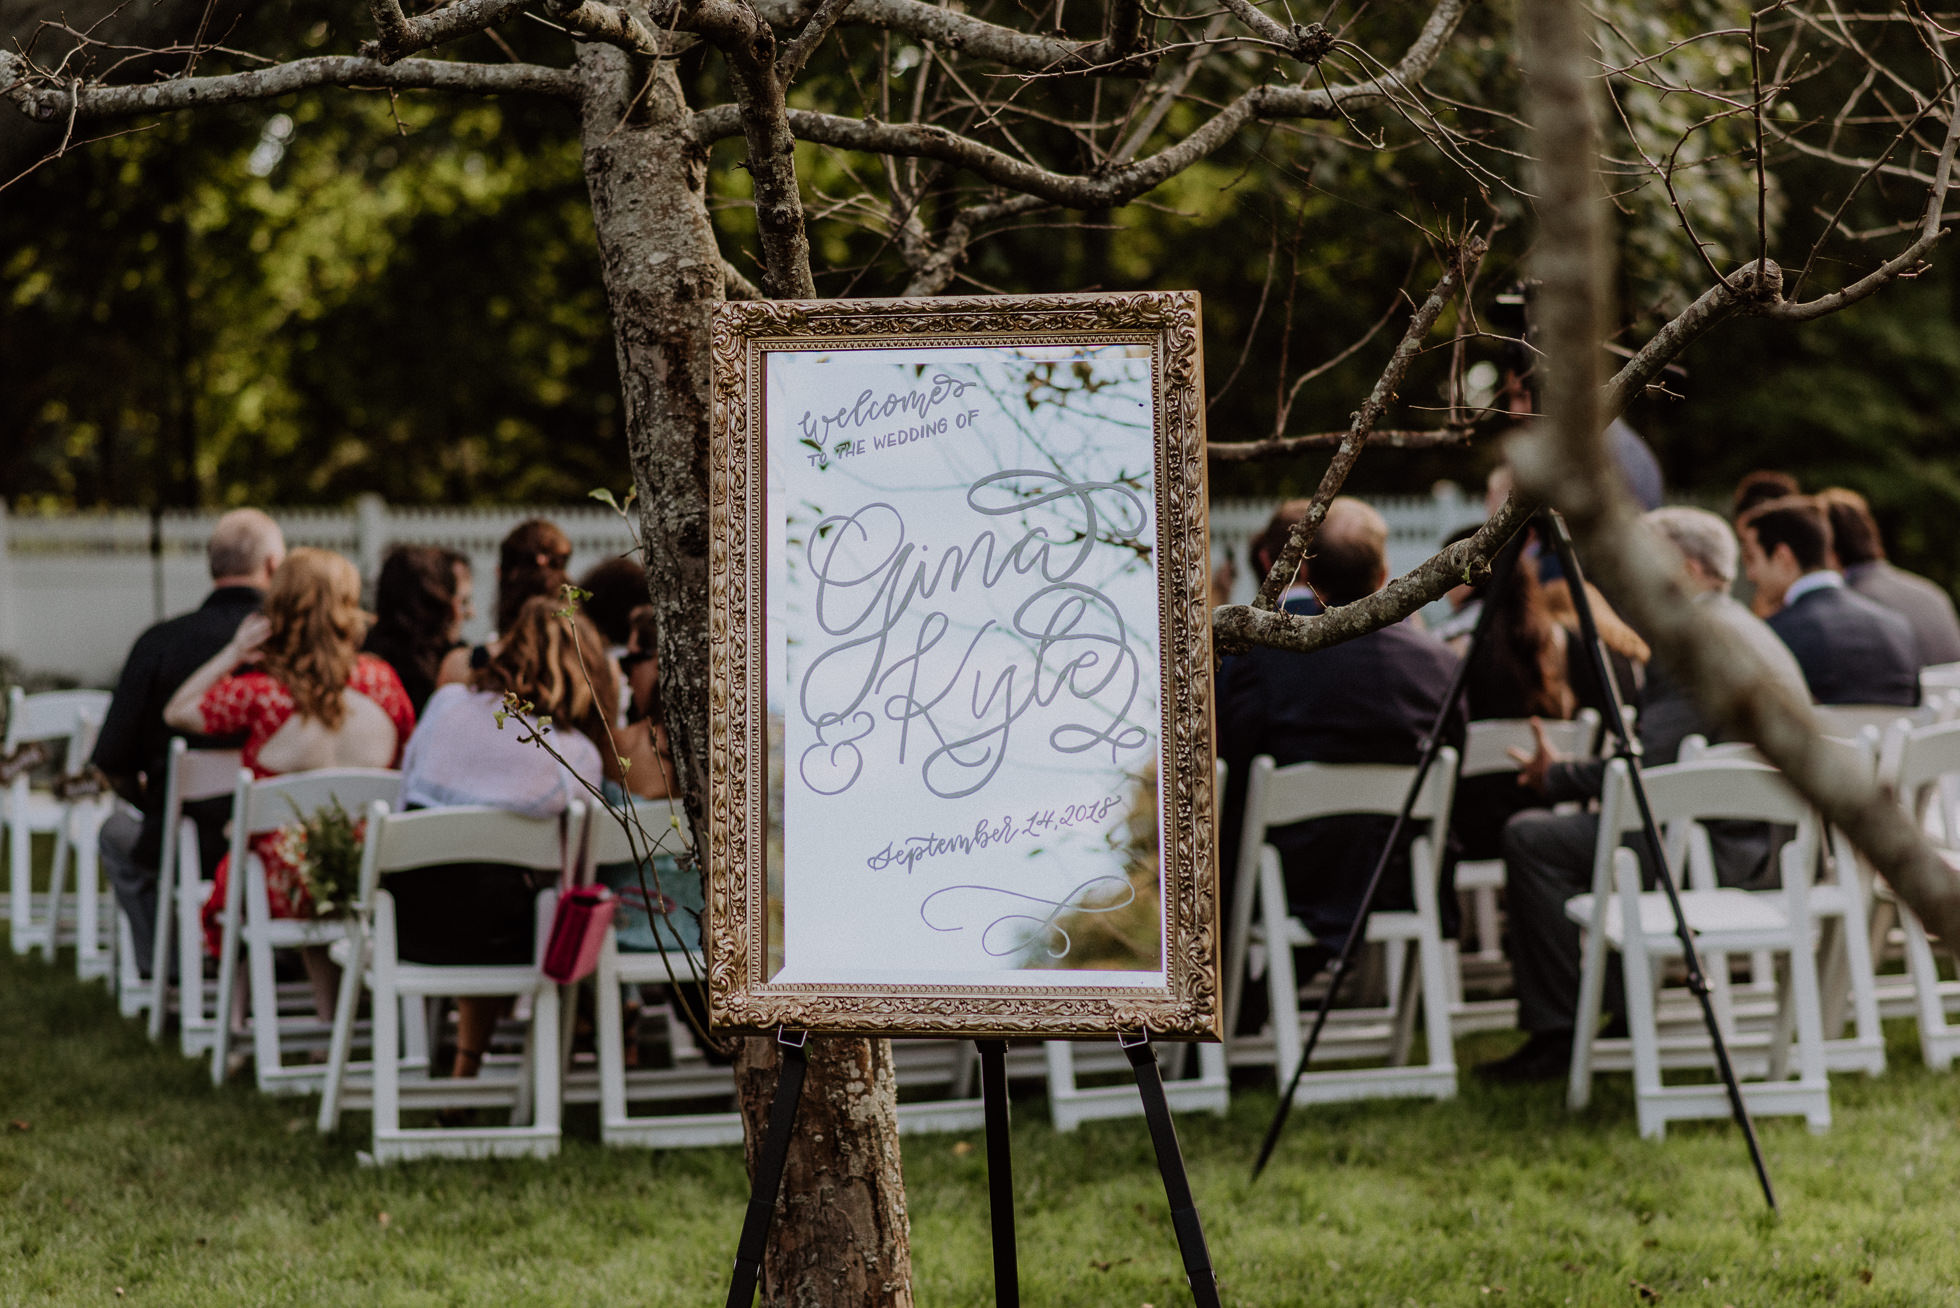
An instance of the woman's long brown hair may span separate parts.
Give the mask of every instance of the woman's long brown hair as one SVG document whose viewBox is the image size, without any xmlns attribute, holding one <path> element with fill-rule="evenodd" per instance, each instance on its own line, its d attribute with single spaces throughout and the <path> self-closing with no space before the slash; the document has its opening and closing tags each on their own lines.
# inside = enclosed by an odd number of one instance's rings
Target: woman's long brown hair
<svg viewBox="0 0 1960 1308">
<path fill-rule="evenodd" d="M 607 728 L 616 720 L 618 687 L 601 634 L 583 615 L 562 616 L 567 600 L 537 596 L 525 602 L 502 635 L 502 648 L 471 676 L 472 689 L 514 694 L 533 703 L 538 717 L 550 717 L 554 724 L 575 728 L 591 739 L 598 749 L 608 778 L 619 779 L 617 756 L 608 739 Z"/>
<path fill-rule="evenodd" d="M 263 647 L 259 665 L 292 694 L 298 716 L 317 720 L 336 730 L 345 719 L 344 692 L 366 630 L 367 618 L 360 608 L 360 578 L 352 562 L 332 551 L 304 547 L 291 550 L 271 579 L 263 607 L 272 629 Z"/>
</svg>

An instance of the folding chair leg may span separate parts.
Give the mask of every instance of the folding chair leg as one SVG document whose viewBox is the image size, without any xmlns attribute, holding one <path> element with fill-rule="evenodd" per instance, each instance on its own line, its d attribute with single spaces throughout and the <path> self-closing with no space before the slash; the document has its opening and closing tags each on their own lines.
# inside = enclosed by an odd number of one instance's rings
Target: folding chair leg
<svg viewBox="0 0 1960 1308">
<path fill-rule="evenodd" d="M 1593 1073 L 1593 1047 L 1599 1025 L 1603 1003 L 1605 956 L 1605 942 L 1598 932 L 1586 931 L 1583 935 L 1580 992 L 1576 1008 L 1573 1044 L 1568 1086 L 1568 1107 L 1576 1111 L 1585 1108 L 1589 1104 Z"/>
<path fill-rule="evenodd" d="M 1943 1038 L 1949 1031 L 1940 990 L 1940 973 L 1927 935 L 1914 912 L 1904 911 L 1899 914 L 1904 931 L 1908 969 L 1913 981 L 1922 1056 L 1927 1068 L 1943 1072 L 1951 1066 L 1955 1054 L 1950 1043 Z"/>
<path fill-rule="evenodd" d="M 49 880 L 49 889 L 46 901 L 46 920 L 45 935 L 41 942 L 42 955 L 49 964 L 55 961 L 61 936 L 62 906 L 68 870 L 70 848 L 65 818 L 56 830 L 56 842 Z"/>
<path fill-rule="evenodd" d="M 1433 1069 L 1454 1071 L 1455 1065 L 1450 1017 L 1453 1000 L 1452 980 L 1457 975 L 1449 943 L 1426 935 L 1417 941 L 1418 959 L 1421 970 L 1421 996 L 1428 1056 L 1427 1065 Z"/>
<path fill-rule="evenodd" d="M 1388 971 L 1390 977 L 1399 982 L 1389 991 L 1394 997 L 1391 1044 L 1388 1061 L 1391 1066 L 1406 1066 L 1412 1049 L 1417 1008 L 1426 976 L 1427 966 L 1420 969 L 1408 965 L 1408 941 L 1388 942 L 1387 951 L 1391 960 L 1400 960 L 1399 965 L 1392 961 Z M 1444 1011 L 1448 1012 L 1446 999 Z"/>
<path fill-rule="evenodd" d="M 594 1010 L 596 1060 L 598 1068 L 602 1135 L 607 1124 L 621 1120 L 628 1114 L 625 1088 L 624 1015 L 619 983 L 613 964 L 616 955 L 612 941 L 608 940 L 602 947 L 601 961 L 594 975 L 596 989 Z"/>
<path fill-rule="evenodd" d="M 1630 929 L 1622 950 L 1622 963 L 1634 1068 L 1633 1073 L 1639 1128 L 1642 1138 L 1658 1139 L 1665 1133 L 1665 1119 L 1655 1111 L 1662 1084 L 1655 1005 L 1656 983 L 1650 960 L 1643 946 Z"/>
<path fill-rule="evenodd" d="M 343 970 L 330 1042 L 328 1067 L 316 1124 L 320 1134 L 329 1133 L 338 1127 L 340 1115 L 340 1098 L 353 1043 L 353 1031 L 363 983 L 367 949 L 366 936 L 357 925 L 350 928 L 350 947 L 348 962 Z"/>
</svg>

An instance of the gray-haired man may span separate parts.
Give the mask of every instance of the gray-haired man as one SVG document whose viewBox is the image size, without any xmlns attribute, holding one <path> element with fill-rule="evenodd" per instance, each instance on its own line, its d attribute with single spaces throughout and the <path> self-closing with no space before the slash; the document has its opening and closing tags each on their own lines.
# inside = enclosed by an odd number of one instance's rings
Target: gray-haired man
<svg viewBox="0 0 1960 1308">
<path fill-rule="evenodd" d="M 1503 1082 L 1541 1081 L 1563 1075 L 1568 1065 L 1579 981 L 1580 941 L 1578 928 L 1564 916 L 1566 900 L 1591 888 L 1598 816 L 1531 808 L 1507 822 L 1502 839 L 1512 960 L 1526 1044 L 1511 1056 L 1475 1069 L 1486 1079 Z M 1680 550 L 1695 603 L 1706 622 L 1722 624 L 1742 637 L 1790 691 L 1808 700 L 1802 671 L 1781 639 L 1727 593 L 1736 573 L 1740 547 L 1731 528 L 1716 515 L 1697 509 L 1670 506 L 1647 513 L 1644 521 Z M 1676 762 L 1683 739 L 1693 733 L 1720 740 L 1720 731 L 1701 714 L 1686 689 L 1666 668 L 1653 668 L 1645 685 L 1638 725 L 1644 766 Z M 1601 792 L 1606 764 L 1601 760 L 1565 761 L 1553 756 L 1540 732 L 1538 751 L 1522 765 L 1520 783 L 1542 794 L 1547 804 L 1596 798 Z M 1736 828 L 1711 831 L 1718 873 L 1724 884 L 1739 884 L 1761 874 L 1770 854 L 1767 828 Z"/>
<path fill-rule="evenodd" d="M 206 546 L 213 589 L 198 609 L 149 627 L 136 641 L 126 661 L 92 757 L 118 793 L 141 812 L 141 820 L 120 809 L 104 823 L 99 838 L 101 865 L 130 924 L 138 971 L 147 976 L 151 970 L 168 753 L 172 732 L 163 721 L 164 704 L 189 675 L 226 645 L 245 617 L 259 609 L 266 585 L 286 555 L 280 527 L 257 509 L 238 509 L 221 516 Z M 212 866 L 223 851 L 222 829 L 231 805 L 227 797 L 186 812 L 199 823 L 201 852 Z M 221 743 L 198 740 L 194 746 Z"/>
</svg>

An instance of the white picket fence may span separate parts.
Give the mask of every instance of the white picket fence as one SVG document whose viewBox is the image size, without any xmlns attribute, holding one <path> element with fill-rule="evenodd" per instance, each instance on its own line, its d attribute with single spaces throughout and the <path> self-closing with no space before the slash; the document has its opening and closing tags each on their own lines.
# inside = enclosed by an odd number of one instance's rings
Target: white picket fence
<svg viewBox="0 0 1960 1308">
<path fill-rule="evenodd" d="M 55 674 L 88 685 L 113 685 L 127 650 L 145 626 L 198 605 L 210 587 L 203 549 L 217 514 L 209 512 L 168 511 L 155 520 L 142 512 L 10 515 L 0 503 L 0 652 L 25 672 Z M 633 533 L 618 515 L 602 505 L 428 509 L 390 506 L 377 496 L 364 496 L 347 510 L 273 509 L 290 544 L 336 549 L 354 558 L 371 581 L 387 549 L 395 543 L 434 543 L 468 555 L 479 580 L 478 617 L 464 636 L 475 641 L 487 636 L 498 544 L 514 524 L 532 516 L 548 517 L 572 538 L 574 576 L 605 558 L 633 550 Z M 1445 481 L 1430 496 L 1370 497 L 1390 525 L 1390 568 L 1400 573 L 1428 556 L 1448 532 L 1481 518 L 1481 507 Z M 1272 501 L 1216 500 L 1211 507 L 1213 557 L 1231 556 L 1238 565 L 1234 600 L 1249 600 L 1255 585 L 1246 548 L 1270 517 Z"/>
</svg>

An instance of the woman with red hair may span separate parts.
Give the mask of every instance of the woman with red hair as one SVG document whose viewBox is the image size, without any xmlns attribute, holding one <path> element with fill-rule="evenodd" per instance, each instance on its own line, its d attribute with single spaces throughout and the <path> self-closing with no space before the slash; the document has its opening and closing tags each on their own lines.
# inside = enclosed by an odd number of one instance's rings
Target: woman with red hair
<svg viewBox="0 0 1960 1308">
<path fill-rule="evenodd" d="M 165 706 L 166 723 L 190 734 L 240 738 L 243 764 L 260 778 L 330 767 L 394 767 L 414 723 L 414 712 L 395 672 L 380 658 L 359 651 L 369 620 L 360 607 L 360 577 L 351 562 L 332 551 L 300 547 L 291 551 L 271 579 L 261 614 L 246 618 L 229 644 L 188 678 Z M 254 847 L 266 869 L 268 895 L 275 917 L 311 916 L 312 909 L 299 875 L 276 834 L 257 838 Z M 334 989 L 323 951 L 307 950 L 307 965 L 322 1016 L 331 1016 Z M 203 913 L 208 948 L 215 953 L 220 939 L 216 920 L 225 898 L 229 866 L 221 863 Z"/>
</svg>

